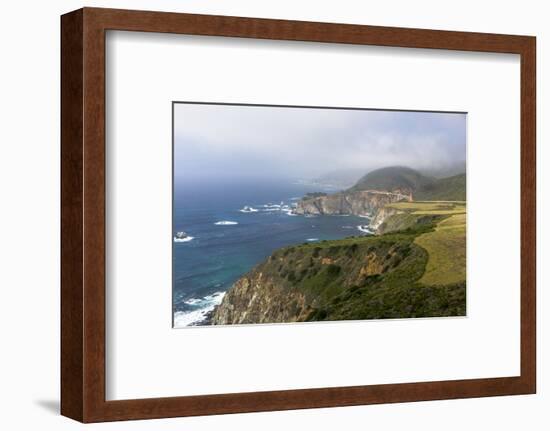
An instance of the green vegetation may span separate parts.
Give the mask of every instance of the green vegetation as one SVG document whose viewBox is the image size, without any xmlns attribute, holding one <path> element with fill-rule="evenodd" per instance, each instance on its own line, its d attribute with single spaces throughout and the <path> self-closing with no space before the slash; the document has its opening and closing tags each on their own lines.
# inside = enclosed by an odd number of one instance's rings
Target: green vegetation
<svg viewBox="0 0 550 431">
<path fill-rule="evenodd" d="M 417 237 L 414 242 L 426 250 L 429 257 L 424 275 L 420 280 L 423 284 L 434 285 L 455 283 L 464 281 L 466 277 L 466 202 L 436 201 L 434 202 L 401 202 L 388 205 L 388 207 L 401 212 L 390 217 L 380 228 L 385 232 L 405 229 L 412 225 L 417 224 L 434 223 L 434 229 Z"/>
<path fill-rule="evenodd" d="M 461 174 L 450 177 L 441 179 L 425 184 L 414 193 L 415 200 L 435 201 L 436 200 L 447 200 L 466 201 L 466 174 Z"/>
<path fill-rule="evenodd" d="M 433 232 L 423 234 L 416 238 L 415 243 L 422 247 L 428 252 L 429 258 L 424 275 L 420 280 L 423 284 L 432 285 L 443 284 L 459 282 L 466 279 L 466 213 L 453 215 L 439 223 Z"/>
<path fill-rule="evenodd" d="M 421 201 L 416 201 L 412 202 L 398 202 L 386 205 L 386 208 L 391 208 L 399 210 L 406 211 L 416 214 L 450 214 L 465 213 L 466 209 L 466 203 L 462 201 L 431 201 L 427 202 Z"/>
<path fill-rule="evenodd" d="M 436 213 L 434 214 L 416 214 L 409 212 L 401 212 L 403 213 L 398 213 L 390 217 L 379 226 L 378 231 L 380 233 L 386 233 L 400 231 L 420 226 L 428 225 L 430 226 L 443 218 L 441 215 Z"/>
<path fill-rule="evenodd" d="M 361 190 L 377 190 L 382 191 L 407 190 L 414 191 L 434 181 L 434 179 L 425 176 L 413 169 L 400 166 L 395 166 L 375 170 L 362 177 L 350 190 L 354 191 Z"/>
<path fill-rule="evenodd" d="M 465 279 L 464 272 L 455 274 L 455 267 L 448 264 L 455 260 L 460 247 L 459 241 L 452 250 L 440 253 L 445 234 L 457 239 L 459 230 L 466 226 L 460 222 L 465 220 L 464 203 L 445 203 L 445 211 L 450 211 L 449 206 L 456 211 L 455 215 L 423 214 L 424 211 L 436 211 L 433 205 L 417 203 L 411 207 L 406 204 L 395 204 L 406 213 L 390 217 L 406 218 L 406 229 L 370 237 L 356 237 L 284 248 L 273 254 L 268 261 L 256 269 L 286 288 L 304 293 L 311 311 L 306 320 L 345 320 L 465 315 Z"/>
</svg>

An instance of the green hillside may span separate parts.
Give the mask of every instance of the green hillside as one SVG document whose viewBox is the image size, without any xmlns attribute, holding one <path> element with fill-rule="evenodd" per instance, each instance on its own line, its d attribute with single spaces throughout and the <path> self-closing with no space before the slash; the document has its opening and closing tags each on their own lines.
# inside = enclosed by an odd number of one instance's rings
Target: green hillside
<svg viewBox="0 0 550 431">
<path fill-rule="evenodd" d="M 350 190 L 354 191 L 361 190 L 368 190 L 391 191 L 397 190 L 406 191 L 414 191 L 434 181 L 434 179 L 423 175 L 419 172 L 411 168 L 399 166 L 394 166 L 375 170 L 367 174 L 358 181 Z"/>
<path fill-rule="evenodd" d="M 442 205 L 431 203 L 399 203 L 394 206 L 404 212 L 394 216 L 401 224 L 402 230 L 371 237 L 357 237 L 289 247 L 278 250 L 254 271 L 262 274 L 262 280 L 270 280 L 274 285 L 283 286 L 291 296 L 293 291 L 305 294 L 306 302 L 311 311 L 305 320 L 311 321 L 326 320 L 347 320 L 465 315 L 465 205 L 461 203 L 447 203 Z M 453 247 L 444 247 L 452 242 Z"/>
<path fill-rule="evenodd" d="M 415 192 L 413 194 L 414 200 L 427 201 L 447 200 L 450 201 L 466 201 L 466 173 L 440 179 L 425 184 Z"/>
<path fill-rule="evenodd" d="M 391 231 L 391 225 L 398 226 L 396 230 L 406 229 L 411 224 L 402 224 L 405 221 L 416 218 L 418 224 L 425 223 L 429 220 L 434 221 L 434 229 L 420 235 L 413 242 L 426 250 L 429 256 L 425 271 L 420 281 L 425 284 L 446 284 L 463 281 L 466 277 L 466 204 L 462 202 L 455 202 L 433 201 L 431 202 L 401 202 L 393 204 L 390 207 L 404 212 L 390 217 L 384 224 L 386 233 Z M 444 216 L 443 220 L 436 221 L 440 216 Z"/>
</svg>

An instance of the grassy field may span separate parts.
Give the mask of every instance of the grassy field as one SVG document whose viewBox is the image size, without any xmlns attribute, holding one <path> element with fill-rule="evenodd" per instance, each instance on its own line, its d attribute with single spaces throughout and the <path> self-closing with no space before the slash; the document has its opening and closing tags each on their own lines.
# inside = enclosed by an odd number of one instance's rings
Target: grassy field
<svg viewBox="0 0 550 431">
<path fill-rule="evenodd" d="M 442 285 L 460 282 L 466 280 L 466 202 L 438 201 L 440 202 L 410 202 L 394 204 L 390 207 L 406 212 L 409 216 L 436 215 L 442 216 L 441 221 L 437 222 L 434 230 L 418 236 L 414 242 L 426 250 L 428 254 L 428 259 L 425 272 L 419 282 L 426 285 Z"/>
<path fill-rule="evenodd" d="M 462 201 L 416 201 L 412 202 L 399 202 L 386 205 L 386 207 L 393 208 L 409 212 L 412 214 L 431 214 L 435 213 L 439 214 L 446 213 L 451 213 L 455 214 L 460 213 L 465 213 L 466 209 L 466 203 Z"/>
</svg>

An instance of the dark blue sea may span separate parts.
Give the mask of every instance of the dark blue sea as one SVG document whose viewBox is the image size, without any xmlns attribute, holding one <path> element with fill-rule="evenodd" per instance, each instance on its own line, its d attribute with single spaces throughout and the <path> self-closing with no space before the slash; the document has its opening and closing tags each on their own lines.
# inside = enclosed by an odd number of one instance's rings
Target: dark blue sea
<svg viewBox="0 0 550 431">
<path fill-rule="evenodd" d="M 363 218 L 352 216 L 300 216 L 291 214 L 292 205 L 308 192 L 335 191 L 316 185 L 309 185 L 290 180 L 285 182 L 253 181 L 188 182 L 176 180 L 174 186 L 174 203 L 173 226 L 174 232 L 183 231 L 192 239 L 182 242 L 173 242 L 173 294 L 174 328 L 198 324 L 220 302 L 224 294 L 236 280 L 266 258 L 275 250 L 285 246 L 328 239 L 336 239 L 362 234 L 357 227 L 369 223 Z M 245 206 L 252 208 L 251 212 L 241 212 Z"/>
</svg>

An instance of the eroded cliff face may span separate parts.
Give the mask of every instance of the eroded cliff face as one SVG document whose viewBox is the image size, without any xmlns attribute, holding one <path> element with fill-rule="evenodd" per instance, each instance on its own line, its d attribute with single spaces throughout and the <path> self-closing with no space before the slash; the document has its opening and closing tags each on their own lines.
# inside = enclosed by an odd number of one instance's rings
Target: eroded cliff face
<svg viewBox="0 0 550 431">
<path fill-rule="evenodd" d="M 267 275 L 259 269 L 252 271 L 238 280 L 226 294 L 222 302 L 214 311 L 211 317 L 211 323 L 215 325 L 227 324 L 270 323 L 292 322 L 304 320 L 312 310 L 306 303 L 306 299 L 304 294 L 291 288 L 285 280 L 275 275 Z"/>
<path fill-rule="evenodd" d="M 378 208 L 370 222 L 369 227 L 372 230 L 377 234 L 384 233 L 385 229 L 385 223 L 389 218 L 393 216 L 402 213 L 398 210 L 393 208 L 383 207 Z"/>
<path fill-rule="evenodd" d="M 305 198 L 297 202 L 295 213 L 301 215 L 359 215 L 357 216 L 372 215 L 380 208 L 390 203 L 410 200 L 410 196 L 399 192 L 367 191 L 355 191 L 351 192 L 342 192 L 324 196 Z"/>
</svg>

